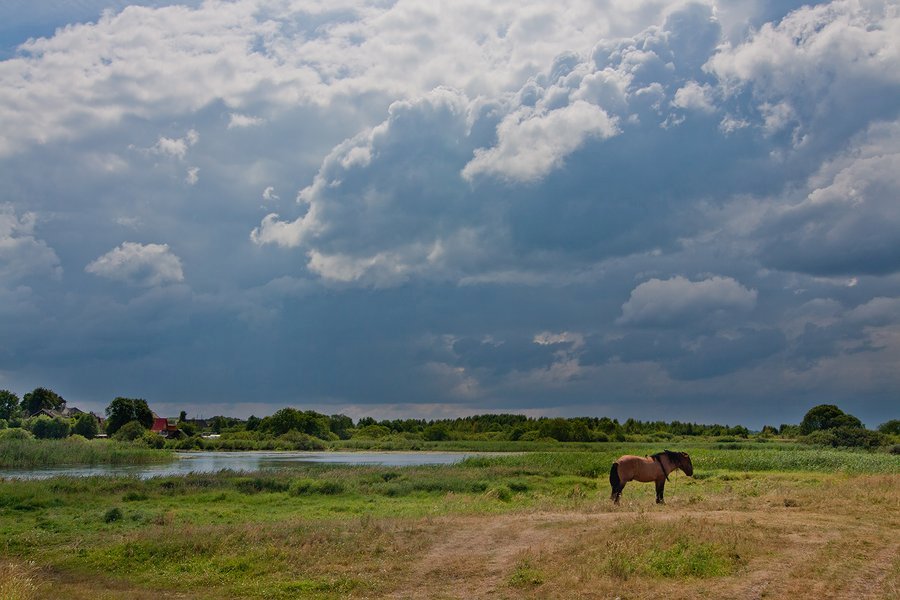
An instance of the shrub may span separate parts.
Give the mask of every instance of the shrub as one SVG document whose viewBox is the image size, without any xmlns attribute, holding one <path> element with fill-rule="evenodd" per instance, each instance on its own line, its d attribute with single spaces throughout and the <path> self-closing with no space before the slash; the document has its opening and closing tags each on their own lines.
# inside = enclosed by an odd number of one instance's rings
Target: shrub
<svg viewBox="0 0 900 600">
<path fill-rule="evenodd" d="M 0 440 L 29 440 L 34 439 L 34 435 L 25 429 L 16 427 L 17 428 L 11 428 L 0 431 Z"/>
<path fill-rule="evenodd" d="M 344 492 L 344 486 L 340 482 L 330 481 L 323 481 L 308 479 L 299 479 L 292 483 L 289 489 L 289 493 L 294 496 L 319 494 L 326 495 L 336 495 Z"/>
<path fill-rule="evenodd" d="M 826 430 L 815 431 L 804 438 L 804 442 L 835 447 L 842 447 L 875 448 L 884 444 L 886 440 L 884 435 L 880 433 L 864 429 L 851 426 L 844 426 Z"/>
<path fill-rule="evenodd" d="M 113 507 L 106 511 L 103 518 L 105 523 L 110 523 L 121 520 L 124 516 L 122 510 L 117 507 Z"/>
<path fill-rule="evenodd" d="M 139 421 L 130 421 L 119 428 L 114 435 L 114 439 L 122 441 L 133 441 L 143 437 L 148 431 Z"/>
<path fill-rule="evenodd" d="M 367 426 L 360 428 L 353 434 L 353 438 L 378 439 L 389 436 L 391 432 L 387 427 L 380 425 L 367 425 Z"/>
<path fill-rule="evenodd" d="M 800 425 L 801 432 L 807 435 L 815 431 L 839 428 L 862 428 L 862 423 L 855 417 L 845 413 L 835 405 L 823 404 L 812 408 L 805 415 Z"/>
<path fill-rule="evenodd" d="M 30 428 L 35 437 L 42 439 L 61 439 L 67 437 L 72 429 L 69 420 L 60 418 L 52 418 L 42 415 L 31 421 Z"/>
<path fill-rule="evenodd" d="M 300 450 L 323 450 L 327 447 L 322 440 L 307 434 L 294 430 L 277 437 L 279 441 L 287 442 L 291 449 Z"/>
<path fill-rule="evenodd" d="M 257 477 L 252 478 L 240 478 L 235 480 L 234 484 L 238 491 L 247 494 L 253 494 L 261 492 L 284 492 L 289 490 L 290 484 L 286 481 L 273 478 Z"/>
<path fill-rule="evenodd" d="M 92 439 L 99 433 L 99 426 L 96 418 L 92 415 L 87 413 L 83 413 L 76 418 L 73 428 L 73 433 L 80 435 L 87 439 Z"/>
<path fill-rule="evenodd" d="M 881 433 L 891 435 L 900 435 L 900 419 L 893 419 L 879 425 L 878 430 Z"/>
<path fill-rule="evenodd" d="M 423 435 L 424 439 L 428 441 L 444 441 L 450 439 L 450 435 L 446 427 L 447 426 L 435 424 L 436 425 L 431 425 L 425 428 Z"/>
<path fill-rule="evenodd" d="M 148 448 L 161 449 L 165 446 L 165 440 L 163 436 L 146 430 L 139 439 L 141 443 L 147 446 Z"/>
</svg>

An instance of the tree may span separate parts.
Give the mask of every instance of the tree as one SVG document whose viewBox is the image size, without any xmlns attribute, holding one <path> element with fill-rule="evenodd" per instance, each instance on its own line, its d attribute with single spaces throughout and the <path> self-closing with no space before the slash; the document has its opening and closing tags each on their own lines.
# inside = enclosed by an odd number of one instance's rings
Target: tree
<svg viewBox="0 0 900 600">
<path fill-rule="evenodd" d="M 350 432 L 353 428 L 353 422 L 351 418 L 342 414 L 338 414 L 334 415 L 331 415 L 329 419 L 329 429 L 341 439 L 350 439 Z"/>
<path fill-rule="evenodd" d="M 840 427 L 862 428 L 862 423 L 855 417 L 845 413 L 835 405 L 823 404 L 814 407 L 807 412 L 800 425 L 801 433 L 807 436 L 814 431 L 832 429 Z"/>
<path fill-rule="evenodd" d="M 142 438 L 147 431 L 147 428 L 139 421 L 134 420 L 123 424 L 118 428 L 113 438 L 120 441 L 133 441 Z"/>
<path fill-rule="evenodd" d="M 65 407 L 66 401 L 52 390 L 45 388 L 39 387 L 30 392 L 25 394 L 21 404 L 22 410 L 29 416 L 34 415 L 42 409 L 56 410 L 60 410 Z"/>
<path fill-rule="evenodd" d="M 449 440 L 450 436 L 446 426 L 443 424 L 433 424 L 425 428 L 423 434 L 424 439 L 428 441 L 442 441 Z"/>
<path fill-rule="evenodd" d="M 881 424 L 878 428 L 878 431 L 884 434 L 895 435 L 900 435 L 900 419 L 893 419 Z"/>
<path fill-rule="evenodd" d="M 19 397 L 11 391 L 3 389 L 4 390 L 0 390 L 0 418 L 7 421 L 18 415 L 20 409 L 19 405 L 20 401 Z"/>
<path fill-rule="evenodd" d="M 80 435 L 88 439 L 93 439 L 99 433 L 99 427 L 97 419 L 94 415 L 87 413 L 81 413 L 76 419 L 73 428 L 73 433 Z"/>
<path fill-rule="evenodd" d="M 117 432 L 122 426 L 131 421 L 136 421 L 147 430 L 153 425 L 153 416 L 145 399 L 135 399 L 120 397 L 116 397 L 106 409 L 107 421 L 106 428 L 108 433 L 111 435 Z"/>
<path fill-rule="evenodd" d="M 187 420 L 187 415 L 186 411 L 182 410 L 183 411 L 180 411 L 178 420 L 179 422 L 183 422 Z"/>
<path fill-rule="evenodd" d="M 32 421 L 30 428 L 35 437 L 41 439 L 61 439 L 66 437 L 70 434 L 71 428 L 70 420 L 57 417 L 53 418 L 42 415 Z"/>
</svg>

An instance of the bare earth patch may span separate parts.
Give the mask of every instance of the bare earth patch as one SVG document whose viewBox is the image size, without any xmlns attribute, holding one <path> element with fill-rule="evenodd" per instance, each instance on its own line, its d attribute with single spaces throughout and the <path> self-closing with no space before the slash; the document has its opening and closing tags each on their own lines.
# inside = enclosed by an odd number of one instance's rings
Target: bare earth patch
<svg viewBox="0 0 900 600">
<path fill-rule="evenodd" d="M 427 534 L 433 536 L 434 543 L 411 568 L 409 576 L 392 592 L 391 598 L 634 598 L 724 598 L 747 599 L 782 598 L 852 598 L 871 599 L 896 598 L 896 564 L 900 542 L 885 535 L 884 529 L 866 521 L 781 508 L 750 511 L 719 511 L 680 509 L 640 512 L 563 513 L 548 512 L 448 518 L 434 522 Z M 649 529 L 673 522 L 682 523 L 704 540 L 718 529 L 755 532 L 751 556 L 734 558 L 739 567 L 729 575 L 710 577 L 681 577 L 623 576 L 605 568 L 592 549 L 615 542 L 616 532 L 636 522 Z M 539 576 L 532 585 L 513 585 L 510 579 L 522 563 Z M 855 556 L 848 557 L 838 549 L 853 546 Z M 847 577 L 847 566 L 854 566 L 853 577 Z"/>
</svg>

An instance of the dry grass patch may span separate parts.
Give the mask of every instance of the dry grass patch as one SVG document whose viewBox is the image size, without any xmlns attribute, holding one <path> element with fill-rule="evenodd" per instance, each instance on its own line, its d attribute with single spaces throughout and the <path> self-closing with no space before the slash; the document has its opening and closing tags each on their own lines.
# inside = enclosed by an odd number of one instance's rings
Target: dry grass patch
<svg viewBox="0 0 900 600">
<path fill-rule="evenodd" d="M 32 600 L 37 598 L 37 568 L 33 562 L 12 561 L 4 560 L 0 562 L 0 598 L 7 600 Z"/>
</svg>

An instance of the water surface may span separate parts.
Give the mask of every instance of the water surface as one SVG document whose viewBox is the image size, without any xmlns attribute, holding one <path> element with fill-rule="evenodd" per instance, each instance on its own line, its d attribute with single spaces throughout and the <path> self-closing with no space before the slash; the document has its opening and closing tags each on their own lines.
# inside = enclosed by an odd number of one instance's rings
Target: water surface
<svg viewBox="0 0 900 600">
<path fill-rule="evenodd" d="M 77 477 L 125 475 L 136 476 L 144 479 L 153 477 L 217 472 L 223 470 L 246 472 L 283 469 L 302 464 L 320 463 L 359 465 L 410 466 L 452 464 L 471 456 L 482 455 L 486 453 L 444 452 L 303 452 L 273 451 L 218 452 L 178 452 L 176 460 L 166 464 L 129 465 L 60 466 L 47 468 L 0 470 L 0 478 L 41 479 L 57 476 L 72 476 Z"/>
</svg>

